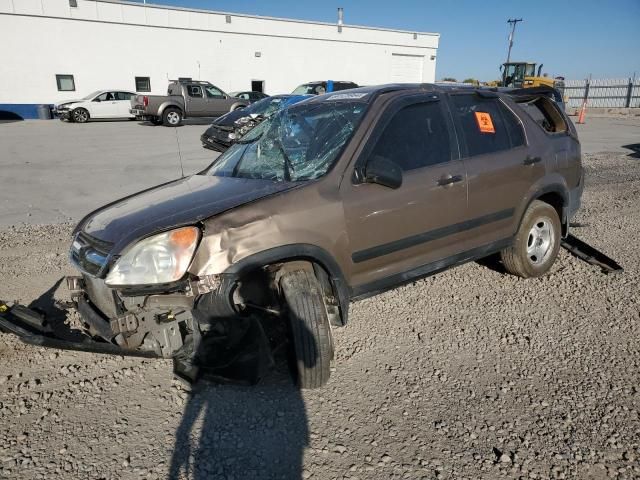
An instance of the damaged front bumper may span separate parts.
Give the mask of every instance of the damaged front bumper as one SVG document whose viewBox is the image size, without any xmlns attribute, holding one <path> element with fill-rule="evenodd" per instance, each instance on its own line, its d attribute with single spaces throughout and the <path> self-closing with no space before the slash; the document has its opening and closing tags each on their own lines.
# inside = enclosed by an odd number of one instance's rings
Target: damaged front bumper
<svg viewBox="0 0 640 480">
<path fill-rule="evenodd" d="M 53 330 L 43 314 L 36 311 L 20 305 L 10 306 L 0 301 L 0 332 L 14 334 L 25 343 L 38 346 L 59 349 L 105 354 L 154 358 L 158 357 L 154 351 L 126 350 L 119 346 L 107 342 L 96 340 L 86 335 L 74 338 L 63 338 Z"/>
<path fill-rule="evenodd" d="M 195 298 L 199 295 L 216 290 L 221 285 L 217 277 L 207 277 L 200 280 L 187 282 L 180 291 L 161 294 L 139 294 L 127 296 L 106 286 L 102 280 L 87 276 L 65 277 L 72 301 L 69 306 L 77 311 L 81 325 L 75 325 L 80 329 L 62 328 L 67 312 L 60 310 L 63 315 L 54 322 L 38 311 L 21 305 L 10 305 L 0 302 L 0 330 L 17 336 L 26 343 L 52 348 L 129 356 L 157 358 L 173 358 L 183 350 L 189 336 L 201 328 L 192 315 Z"/>
</svg>

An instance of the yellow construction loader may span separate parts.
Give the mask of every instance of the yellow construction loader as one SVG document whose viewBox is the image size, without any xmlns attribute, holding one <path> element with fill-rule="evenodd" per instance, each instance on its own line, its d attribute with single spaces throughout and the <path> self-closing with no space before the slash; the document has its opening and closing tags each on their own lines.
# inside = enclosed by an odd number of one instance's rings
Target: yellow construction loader
<svg viewBox="0 0 640 480">
<path fill-rule="evenodd" d="M 544 64 L 540 64 L 536 73 L 536 63 L 528 62 L 508 62 L 503 64 L 501 68 L 502 74 L 502 78 L 500 82 L 496 82 L 500 86 L 518 88 L 527 88 L 543 86 L 548 86 L 558 89 L 563 96 L 565 86 L 563 77 L 552 78 L 545 76 L 541 76 L 541 71 Z"/>
</svg>

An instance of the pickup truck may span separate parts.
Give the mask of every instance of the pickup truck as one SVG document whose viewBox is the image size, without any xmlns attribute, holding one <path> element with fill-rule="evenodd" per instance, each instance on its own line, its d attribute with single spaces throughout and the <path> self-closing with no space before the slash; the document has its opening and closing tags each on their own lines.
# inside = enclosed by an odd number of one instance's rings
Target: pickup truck
<svg viewBox="0 0 640 480">
<path fill-rule="evenodd" d="M 136 95 L 131 98 L 131 107 L 130 112 L 139 120 L 148 120 L 155 125 L 176 126 L 180 125 L 185 118 L 192 117 L 212 117 L 221 115 L 249 105 L 248 101 L 236 98 L 230 95 L 208 82 L 185 79 L 170 82 L 167 95 Z"/>
</svg>

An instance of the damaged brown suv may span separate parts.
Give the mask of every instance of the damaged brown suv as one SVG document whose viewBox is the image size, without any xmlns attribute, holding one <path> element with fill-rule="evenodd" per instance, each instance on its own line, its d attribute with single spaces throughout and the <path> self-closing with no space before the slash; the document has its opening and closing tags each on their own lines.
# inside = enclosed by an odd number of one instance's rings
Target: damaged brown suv
<svg viewBox="0 0 640 480">
<path fill-rule="evenodd" d="M 152 188 L 102 207 L 82 220 L 75 230 L 70 258 L 83 275 L 68 280 L 88 332 L 111 346 L 152 356 L 182 359 L 188 368 L 195 368 L 204 338 L 255 312 L 278 316 L 288 331 L 300 387 L 317 388 L 328 381 L 334 352 L 331 329 L 346 324 L 350 302 L 475 259 L 499 252 L 506 271 L 522 277 L 538 277 L 550 269 L 580 201 L 583 186 L 580 147 L 574 126 L 552 100 L 543 95 L 513 94 L 493 90 L 448 88 L 429 85 L 392 85 L 355 89 L 316 97 L 281 111 L 260 124 L 201 173 Z"/>
</svg>

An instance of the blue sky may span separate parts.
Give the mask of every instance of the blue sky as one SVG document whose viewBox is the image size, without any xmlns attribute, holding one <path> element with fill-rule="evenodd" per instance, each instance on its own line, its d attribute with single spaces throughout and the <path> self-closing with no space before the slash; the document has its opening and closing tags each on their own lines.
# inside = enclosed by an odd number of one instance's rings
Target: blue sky
<svg viewBox="0 0 640 480">
<path fill-rule="evenodd" d="M 513 60 L 527 60 L 545 64 L 542 70 L 553 76 L 562 75 L 569 79 L 580 79 L 592 74 L 594 78 L 624 78 L 635 74 L 640 77 L 640 0 L 581 0 L 548 1 L 496 0 L 470 1 L 401 0 L 397 1 L 365 0 L 310 1 L 300 0 L 147 0 L 152 3 L 230 12 L 331 22 L 336 21 L 336 9 L 340 6 L 345 8 L 345 23 L 441 33 L 436 72 L 437 79 L 453 77 L 459 80 L 469 77 L 486 80 L 499 77 L 498 67 L 506 59 L 508 35 L 507 19 L 516 17 L 525 19 L 517 27 L 512 55 Z"/>
</svg>

